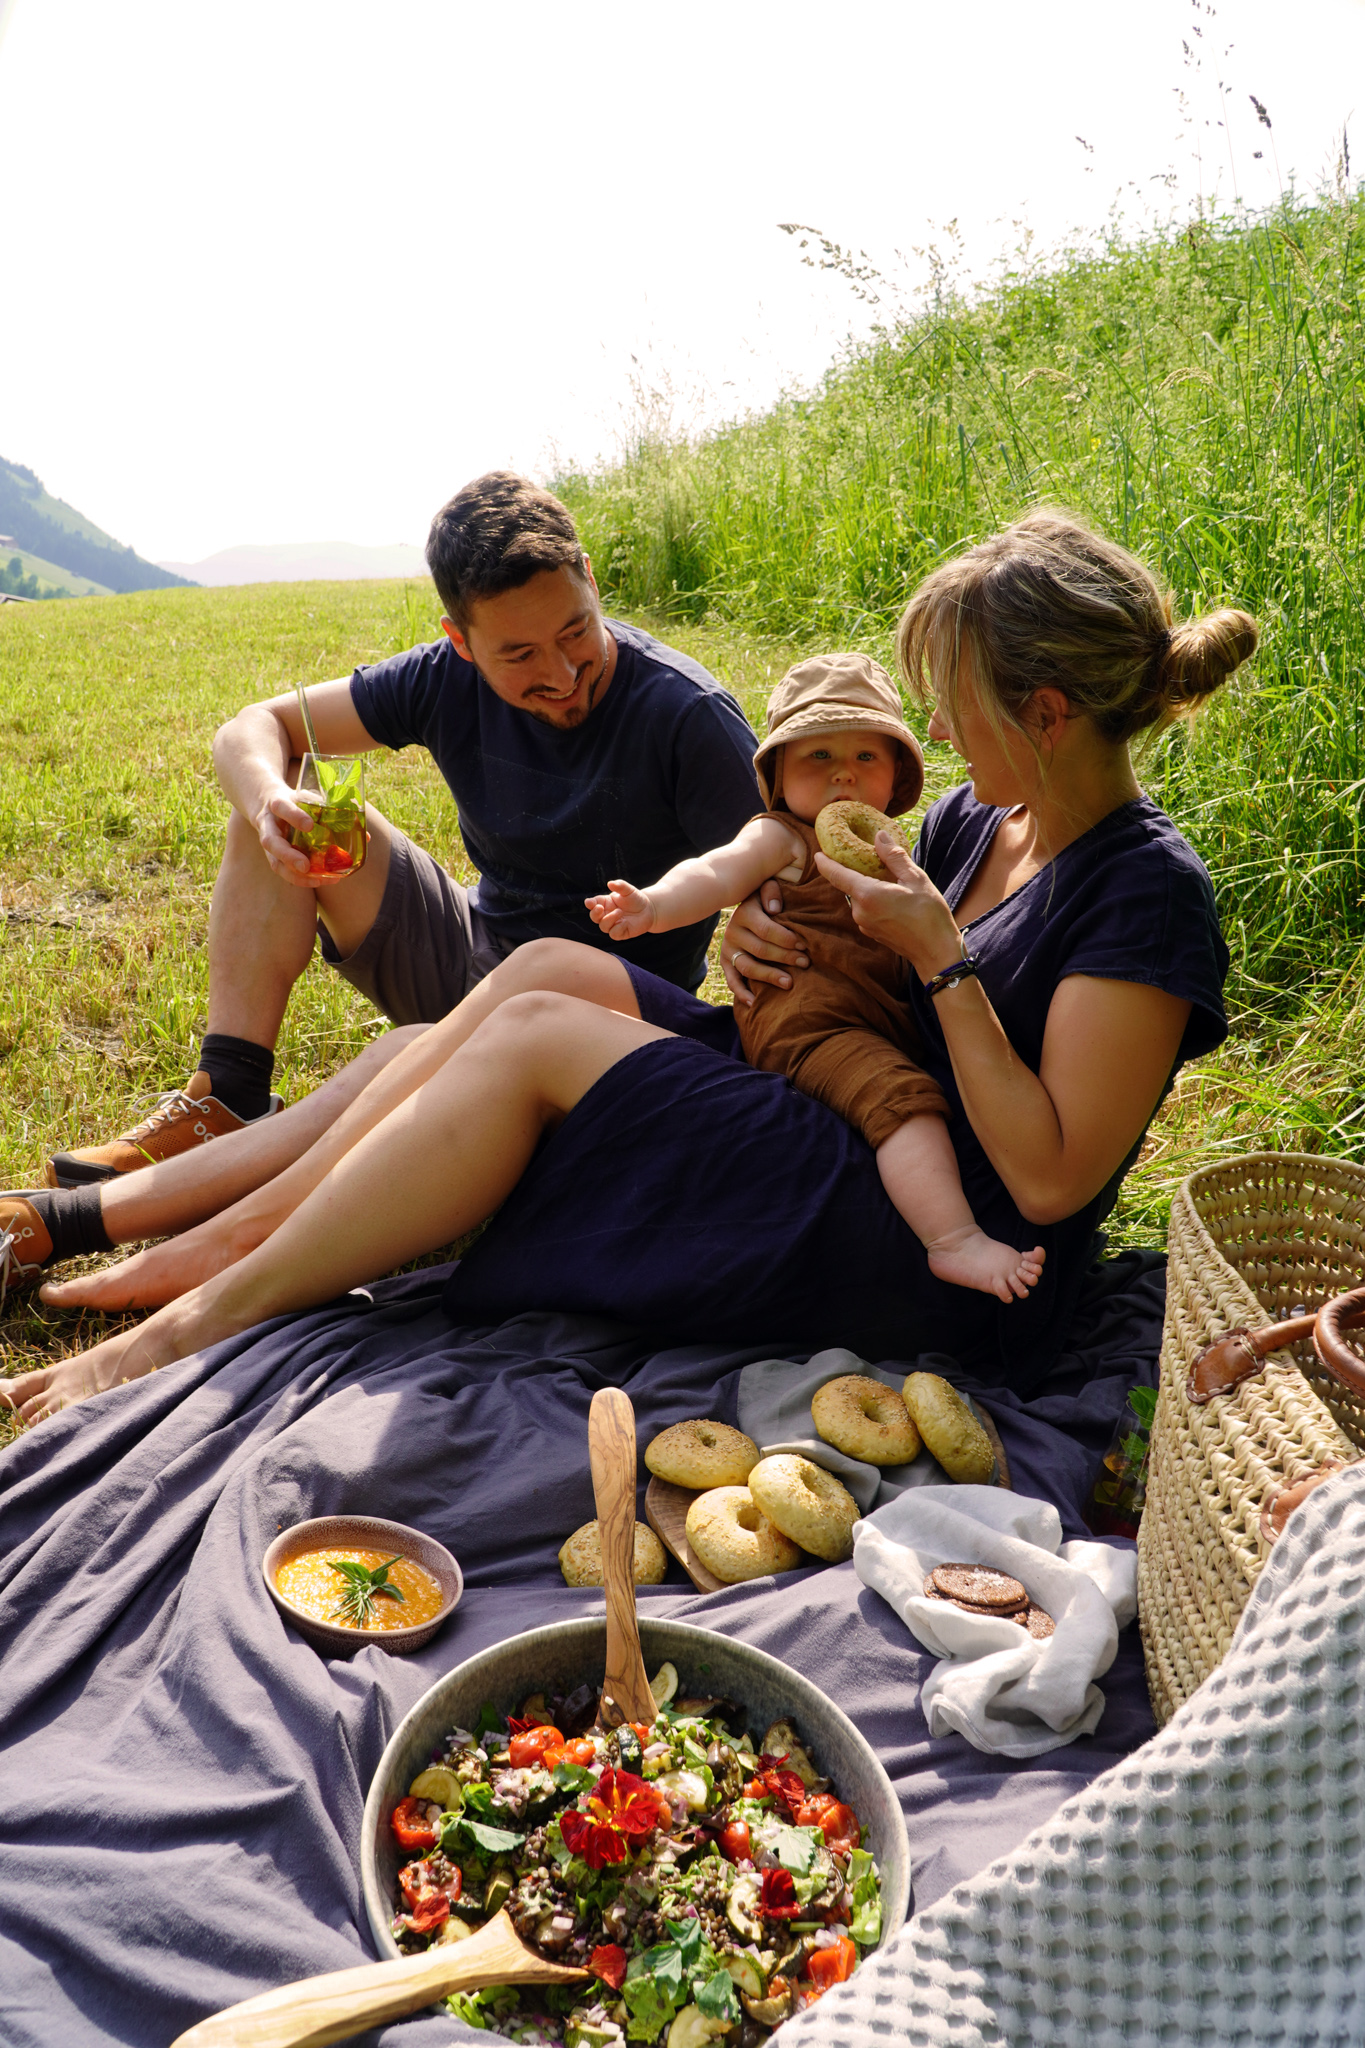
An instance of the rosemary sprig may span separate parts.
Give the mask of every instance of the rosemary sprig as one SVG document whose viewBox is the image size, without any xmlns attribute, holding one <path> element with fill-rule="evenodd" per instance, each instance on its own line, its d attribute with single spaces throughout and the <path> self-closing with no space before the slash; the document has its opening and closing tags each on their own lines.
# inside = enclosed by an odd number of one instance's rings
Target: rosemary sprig
<svg viewBox="0 0 1365 2048">
<path fill-rule="evenodd" d="M 376 1599 L 383 1597 L 403 1602 L 402 1590 L 388 1582 L 388 1569 L 400 1559 L 395 1555 L 372 1569 L 355 1560 L 329 1560 L 330 1568 L 346 1581 L 334 1610 L 335 1617 L 359 1627 L 369 1626 L 375 1612 Z"/>
</svg>

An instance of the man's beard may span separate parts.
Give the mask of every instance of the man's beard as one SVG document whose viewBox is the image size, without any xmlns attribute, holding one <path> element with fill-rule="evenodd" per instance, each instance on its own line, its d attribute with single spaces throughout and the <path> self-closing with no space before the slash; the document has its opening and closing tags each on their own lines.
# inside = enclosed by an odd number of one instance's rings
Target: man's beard
<svg viewBox="0 0 1365 2048">
<path fill-rule="evenodd" d="M 604 678 L 610 657 L 609 649 L 604 655 L 602 666 L 590 686 L 585 704 L 562 717 L 554 717 L 546 710 L 538 709 L 535 700 L 525 700 L 524 707 L 530 715 L 538 721 L 560 730 L 574 730 L 587 720 L 595 706 L 596 696 Z"/>
</svg>

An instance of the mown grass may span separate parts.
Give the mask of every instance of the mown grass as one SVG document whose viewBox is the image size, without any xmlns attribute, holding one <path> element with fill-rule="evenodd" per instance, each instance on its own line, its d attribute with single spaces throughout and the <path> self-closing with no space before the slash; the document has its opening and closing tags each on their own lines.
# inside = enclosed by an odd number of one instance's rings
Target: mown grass
<svg viewBox="0 0 1365 2048">
<path fill-rule="evenodd" d="M 1227 994 L 1236 1027 L 1226 1050 L 1185 1075 L 1125 1193 L 1121 1228 L 1160 1236 L 1172 1188 L 1197 1157 L 1262 1145 L 1365 1156 L 1365 916 L 1360 812 L 1365 786 L 1365 617 L 1360 566 L 1362 444 L 1365 439 L 1365 198 L 1339 191 L 1256 220 L 1193 220 L 1179 232 L 1017 273 L 968 298 L 941 282 L 922 309 L 849 352 L 817 392 L 692 443 L 642 439 L 611 469 L 560 479 L 614 603 L 885 653 L 907 592 L 934 564 L 1038 502 L 1062 503 L 1141 552 L 1166 575 L 1186 612 L 1234 601 L 1259 617 L 1265 634 L 1256 660 L 1197 724 L 1158 743 L 1143 778 L 1209 863 L 1234 961 Z"/>
<path fill-rule="evenodd" d="M 117 1133 L 142 1101 L 191 1073 L 206 1011 L 208 905 L 227 813 L 209 762 L 213 729 L 242 704 L 301 681 L 323 681 L 437 634 L 440 607 L 430 584 L 373 582 L 172 591 L 0 609 L 0 1164 L 0 1187 L 32 1186 L 51 1151 Z M 386 1025 L 316 957 L 293 999 L 279 1050 L 275 1084 L 290 1100 L 318 1084 Z M 372 756 L 367 775 L 370 798 L 461 879 L 472 880 L 448 790 L 428 756 L 412 751 Z M 757 708 L 798 649 L 727 628 L 681 627 L 672 636 Z M 0 1321 L 0 1373 L 12 1374 L 89 1341 L 108 1325 L 43 1308 L 30 1294 L 10 1304 Z"/>
</svg>

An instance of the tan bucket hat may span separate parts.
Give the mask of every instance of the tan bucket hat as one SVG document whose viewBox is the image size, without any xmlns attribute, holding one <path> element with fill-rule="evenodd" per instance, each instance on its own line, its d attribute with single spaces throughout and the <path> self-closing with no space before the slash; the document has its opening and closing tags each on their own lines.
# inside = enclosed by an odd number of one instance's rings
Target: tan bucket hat
<svg viewBox="0 0 1365 2048">
<path fill-rule="evenodd" d="M 900 762 L 889 805 L 889 815 L 898 817 L 910 810 L 919 798 L 924 782 L 923 756 L 917 740 L 904 721 L 899 693 L 888 671 L 861 653 L 843 652 L 814 657 L 791 668 L 775 688 L 767 706 L 767 736 L 754 755 L 754 766 L 767 807 L 773 810 L 781 799 L 781 749 L 787 741 L 816 733 L 867 729 L 887 734 L 900 743 Z"/>
</svg>

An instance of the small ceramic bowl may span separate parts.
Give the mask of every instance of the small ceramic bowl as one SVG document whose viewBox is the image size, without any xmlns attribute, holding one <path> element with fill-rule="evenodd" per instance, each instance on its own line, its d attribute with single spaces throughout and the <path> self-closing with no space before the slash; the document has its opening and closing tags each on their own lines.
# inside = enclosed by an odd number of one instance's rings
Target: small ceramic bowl
<svg viewBox="0 0 1365 2048">
<path fill-rule="evenodd" d="M 398 1656 L 416 1650 L 433 1637 L 461 1599 L 463 1575 L 457 1560 L 440 1544 L 415 1529 L 386 1520 L 362 1516 L 331 1516 L 307 1520 L 279 1534 L 268 1548 L 261 1564 L 267 1590 L 288 1621 L 316 1646 L 333 1655 L 345 1655 L 371 1643 Z M 408 1628 L 359 1628 L 321 1621 L 301 1610 L 278 1589 L 275 1576 L 282 1566 L 303 1551 L 329 1546 L 378 1550 L 411 1559 L 432 1574 L 441 1588 L 443 1603 L 435 1617 Z"/>
</svg>

